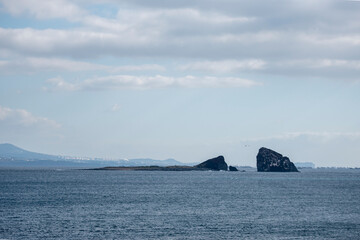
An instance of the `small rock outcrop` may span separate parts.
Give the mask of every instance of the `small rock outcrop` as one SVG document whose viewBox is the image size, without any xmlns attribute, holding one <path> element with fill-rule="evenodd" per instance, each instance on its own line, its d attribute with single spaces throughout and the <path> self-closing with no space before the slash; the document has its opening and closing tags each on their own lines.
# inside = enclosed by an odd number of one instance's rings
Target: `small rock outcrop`
<svg viewBox="0 0 360 240">
<path fill-rule="evenodd" d="M 201 168 L 218 171 L 222 170 L 226 171 L 228 170 L 228 166 L 226 162 L 225 161 L 223 156 L 218 156 L 218 157 L 210 159 L 199 164 L 194 167 L 197 168 Z"/>
<path fill-rule="evenodd" d="M 229 167 L 229 171 L 238 171 L 238 169 L 236 167 L 230 166 Z"/>
<path fill-rule="evenodd" d="M 256 157 L 257 161 L 257 171 L 260 172 L 298 172 L 298 171 L 295 165 L 290 161 L 288 157 L 281 155 L 281 154 L 274 151 L 273 150 L 262 147 L 263 148 L 260 148 L 258 153 Z"/>
</svg>

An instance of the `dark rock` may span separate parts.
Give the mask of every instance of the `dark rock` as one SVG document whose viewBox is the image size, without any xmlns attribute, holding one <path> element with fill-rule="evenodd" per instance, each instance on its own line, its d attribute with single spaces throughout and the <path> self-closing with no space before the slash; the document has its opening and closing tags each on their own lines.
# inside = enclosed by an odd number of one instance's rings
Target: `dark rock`
<svg viewBox="0 0 360 240">
<path fill-rule="evenodd" d="M 215 170 L 217 171 L 222 170 L 226 171 L 228 170 L 228 166 L 226 162 L 225 161 L 223 156 L 218 156 L 218 157 L 210 159 L 195 166 L 195 168 L 203 168 L 211 170 Z"/>
<path fill-rule="evenodd" d="M 281 155 L 281 154 L 274 151 L 273 150 L 262 147 L 263 148 L 260 148 L 258 153 L 256 157 L 257 159 L 257 171 L 260 172 L 298 172 L 298 171 L 295 165 L 290 161 L 288 157 L 284 156 Z"/>
<path fill-rule="evenodd" d="M 230 166 L 229 167 L 229 171 L 238 171 L 238 169 L 236 167 Z"/>
</svg>

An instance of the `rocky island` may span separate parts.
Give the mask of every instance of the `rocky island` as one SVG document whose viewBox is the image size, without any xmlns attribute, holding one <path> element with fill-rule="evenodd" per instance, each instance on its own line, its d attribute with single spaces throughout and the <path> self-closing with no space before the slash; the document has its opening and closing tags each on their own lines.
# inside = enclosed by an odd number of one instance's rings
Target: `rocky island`
<svg viewBox="0 0 360 240">
<path fill-rule="evenodd" d="M 226 171 L 228 170 L 228 166 L 223 156 L 218 156 L 218 157 L 210 159 L 195 166 L 194 168 L 198 168 L 203 169 L 220 171 L 221 170 Z"/>
<path fill-rule="evenodd" d="M 214 158 L 209 159 L 197 165 L 193 166 L 180 166 L 176 165 L 170 166 L 116 166 L 106 167 L 90 169 L 91 170 L 113 170 L 136 171 L 239 171 L 236 167 L 231 166 L 229 167 L 225 160 L 223 156 L 219 156 Z M 288 157 L 284 156 L 279 153 L 267 148 L 261 147 L 256 157 L 257 161 L 257 172 L 298 172 L 298 170 Z"/>
<path fill-rule="evenodd" d="M 237 168 L 233 166 L 229 166 L 229 171 L 238 171 L 238 169 Z"/>
<path fill-rule="evenodd" d="M 160 166 L 147 166 L 125 167 L 121 166 L 117 167 L 109 167 L 90 169 L 93 170 L 116 170 L 149 171 L 210 171 L 208 170 L 215 171 L 228 171 L 228 166 L 223 156 L 219 156 L 205 161 L 195 166 L 168 166 L 164 167 Z"/>
<path fill-rule="evenodd" d="M 260 172 L 298 172 L 298 171 L 295 165 L 291 162 L 289 158 L 278 153 L 270 149 L 268 149 L 264 147 L 260 148 L 258 153 L 256 157 L 257 161 L 257 171 Z"/>
</svg>

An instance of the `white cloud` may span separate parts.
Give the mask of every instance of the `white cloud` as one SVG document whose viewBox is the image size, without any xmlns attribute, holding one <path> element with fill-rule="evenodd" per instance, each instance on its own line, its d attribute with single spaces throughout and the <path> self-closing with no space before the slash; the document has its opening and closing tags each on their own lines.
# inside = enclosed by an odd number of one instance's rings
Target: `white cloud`
<svg viewBox="0 0 360 240">
<path fill-rule="evenodd" d="M 308 74 L 314 76 L 358 79 L 358 72 L 349 70 L 358 70 L 360 38 L 360 21 L 357 9 L 351 4 L 335 1 L 318 1 L 314 3 L 310 1 L 270 1 L 266 2 L 226 1 L 226 3 L 214 1 L 210 4 L 206 1 L 183 1 L 179 3 L 159 1 L 145 1 L 137 0 L 116 2 L 108 0 L 76 1 L 57 0 L 51 1 L 29 0 L 8 1 L 2 0 L 3 9 L 14 16 L 29 15 L 38 19 L 63 18 L 77 25 L 66 29 L 46 29 L 20 28 L 16 29 L 0 28 L 0 56 L 6 56 L 10 53 L 17 54 L 22 58 L 29 58 L 34 62 L 32 69 L 42 65 L 51 69 L 62 69 L 66 71 L 86 71 L 93 69 L 99 69 L 115 73 L 125 71 L 138 71 L 136 66 L 124 66 L 104 68 L 100 65 L 88 64 L 59 59 L 76 59 L 99 58 L 108 56 L 133 58 L 142 57 L 176 59 L 187 59 L 195 62 L 183 65 L 179 69 L 221 73 L 244 71 L 258 71 L 264 74 L 269 73 L 284 74 L 290 76 L 306 74 L 306 70 L 313 69 Z M 112 17 L 105 17 L 92 10 L 99 4 L 106 6 L 111 3 Z M 0 64 L 3 69 L 18 64 L 20 68 L 24 69 L 21 61 L 9 64 L 10 59 L 5 57 Z M 162 71 L 162 66 L 148 64 L 138 68 Z M 337 74 L 328 73 L 329 68 L 336 68 Z M 52 59 L 48 63 L 41 58 Z M 257 7 L 260 2 L 263 8 Z"/>
<path fill-rule="evenodd" d="M 225 15 L 215 11 L 203 11 L 193 8 L 164 9 L 128 8 L 119 8 L 116 18 L 111 19 L 98 16 L 92 14 L 72 2 L 65 0 L 54 0 L 50 1 L 36 0 L 23 0 L 11 1 L 1 0 L 5 10 L 11 14 L 18 16 L 23 14 L 27 14 L 36 18 L 40 19 L 63 18 L 75 22 L 80 22 L 86 26 L 103 31 L 118 32 L 137 32 L 140 36 L 146 33 L 161 31 L 174 27 L 189 28 L 193 28 L 185 23 L 200 24 L 204 26 L 243 23 L 254 21 L 255 17 L 231 16 Z"/>
<path fill-rule="evenodd" d="M 253 17 L 235 16 L 231 16 L 212 11 L 200 11 L 199 9 L 191 8 L 186 8 L 168 9 L 165 8 L 161 9 L 138 9 L 134 10 L 120 9 L 116 17 L 122 22 L 126 22 L 130 25 L 135 23 L 138 26 L 149 24 L 164 24 L 163 26 L 170 27 L 171 23 L 190 22 L 194 24 L 205 24 L 209 26 L 219 24 L 229 24 L 244 23 L 251 22 L 257 20 Z M 189 28 L 192 26 L 183 26 Z"/>
<path fill-rule="evenodd" d="M 220 43 L 228 44 L 235 43 L 239 44 L 240 43 L 246 43 L 250 44 L 257 43 L 262 43 L 280 41 L 280 40 L 288 37 L 286 32 L 272 31 L 268 30 L 266 31 L 251 32 L 239 33 L 226 33 L 216 36 L 214 36 L 214 41 Z"/>
<path fill-rule="evenodd" d="M 321 132 L 307 131 L 303 131 L 305 132 L 290 132 L 272 136 L 266 137 L 253 138 L 244 140 L 242 141 L 251 141 L 256 142 L 260 141 L 277 140 L 290 140 L 302 137 L 317 139 L 323 141 L 327 141 L 338 138 L 360 138 L 360 132 L 329 132 L 325 131 Z"/>
<path fill-rule="evenodd" d="M 109 55 L 113 55 L 117 56 L 130 53 L 132 51 L 142 51 L 146 47 L 154 47 L 158 42 L 156 36 L 149 35 L 132 32 L 113 33 L 88 30 L 62 30 L 52 29 L 38 30 L 29 28 L 19 29 L 12 29 L 0 28 L 0 49 L 5 49 L 24 56 L 47 56 L 52 57 L 59 56 L 83 58 L 86 57 L 97 57 Z M 139 48 L 138 50 L 133 48 Z"/>
<path fill-rule="evenodd" d="M 304 76 L 308 77 L 312 77 L 330 79 L 338 79 L 356 82 L 359 80 L 360 65 L 360 61 L 355 60 L 323 58 L 324 59 L 312 59 L 308 58 L 306 59 L 293 59 L 285 61 L 286 60 L 281 59 L 278 61 L 273 61 L 267 64 L 266 69 L 260 69 L 264 73 L 278 74 L 285 75 L 295 77 Z"/>
<path fill-rule="evenodd" d="M 0 106 L 0 124 L 3 126 L 10 126 L 27 127 L 34 128 L 32 127 L 46 128 L 50 128 L 54 129 L 59 128 L 62 126 L 60 124 L 53 120 L 47 119 L 49 118 L 35 116 L 31 113 L 23 109 L 13 109 Z"/>
<path fill-rule="evenodd" d="M 208 72 L 212 72 L 223 73 L 240 71 L 245 70 L 257 70 L 262 69 L 266 66 L 266 62 L 262 60 L 258 59 L 252 59 L 248 60 L 241 60 L 243 61 L 235 60 L 213 61 L 208 61 L 196 62 L 180 66 L 179 65 L 179 69 L 184 71 L 188 70 L 192 70 Z"/>
<path fill-rule="evenodd" d="M 337 78 L 342 75 L 342 79 L 358 80 L 360 68 L 360 61 L 355 60 L 335 59 L 325 58 L 323 59 L 294 59 L 286 61 L 282 59 L 268 62 L 260 59 L 239 60 L 231 59 L 233 60 L 211 61 L 202 61 L 192 62 L 187 64 L 179 65 L 177 69 L 183 71 L 197 71 L 207 73 L 229 73 L 244 72 L 271 73 L 286 75 L 300 76 L 305 76 L 303 75 L 331 78 Z"/>
<path fill-rule="evenodd" d="M 287 134 L 289 137 L 294 138 L 303 136 L 320 138 L 324 140 L 328 140 L 341 137 L 350 138 L 360 138 L 360 132 L 314 132 L 308 131 L 310 132 L 292 132 Z"/>
<path fill-rule="evenodd" d="M 166 69 L 165 67 L 157 64 L 144 64 L 140 65 L 126 65 L 120 66 L 108 67 L 108 70 L 111 72 L 121 72 L 140 71 L 165 71 Z"/>
<path fill-rule="evenodd" d="M 53 29 L 37 30 L 29 28 L 17 29 L 0 28 L 0 49 L 20 54 L 24 56 L 48 56 L 52 58 L 59 56 L 82 58 L 86 57 L 117 56 L 143 56 L 186 57 L 191 58 L 205 57 L 209 59 L 225 58 L 230 59 L 241 57 L 245 59 L 260 59 L 266 62 L 275 59 L 279 60 L 283 59 L 290 60 L 307 58 L 314 59 L 338 59 L 340 54 L 345 56 L 351 54 L 355 56 L 354 48 L 360 44 L 360 36 L 351 34 L 345 34 L 341 37 L 314 33 L 305 35 L 301 32 L 273 31 L 250 33 L 224 33 L 210 32 L 202 34 L 190 33 L 186 36 L 179 36 L 171 34 L 168 30 L 160 28 L 154 31 L 149 29 L 142 31 L 141 27 L 118 32 L 105 32 L 86 29 L 68 30 L 59 30 Z"/>
<path fill-rule="evenodd" d="M 50 90 L 48 91 L 54 90 L 71 91 L 75 91 L 79 90 L 79 86 L 75 85 L 77 84 L 72 84 L 64 81 L 61 77 L 57 77 L 49 79 L 46 81 L 52 85 L 52 87 L 50 88 L 44 87 L 44 90 Z"/>
<path fill-rule="evenodd" d="M 64 18 L 69 20 L 73 20 L 78 18 L 84 15 L 84 11 L 76 5 L 68 1 L 64 0 L 53 0 L 49 1 L 37 0 L 17 0 L 15 1 L 1 0 L 2 5 L 5 10 L 14 15 L 29 14 L 27 15 L 33 16 L 39 19 L 60 18 Z"/>
<path fill-rule="evenodd" d="M 56 58 L 24 58 L 22 59 L 15 59 L 3 61 L 0 61 L 0 67 L 3 72 L 13 72 L 17 73 L 22 72 L 51 71 L 84 71 L 99 70 L 103 70 L 108 67 L 102 65 L 89 63 Z"/>
<path fill-rule="evenodd" d="M 270 66 L 271 67 L 277 68 L 281 67 L 286 68 L 292 68 L 311 69 L 332 68 L 336 68 L 351 69 L 355 70 L 360 69 L 360 61 L 355 60 L 333 59 L 293 59 L 295 60 L 291 60 L 284 62 L 281 61 L 272 63 Z"/>
<path fill-rule="evenodd" d="M 328 59 L 322 59 L 318 60 L 314 60 L 304 61 L 299 64 L 305 64 L 310 68 L 331 68 L 335 67 L 338 68 L 351 69 L 360 70 L 360 61 L 352 60 L 329 59 Z"/>
<path fill-rule="evenodd" d="M 39 58 L 31 57 L 29 58 L 18 58 L 10 60 L 6 60 L 0 61 L 0 69 L 2 69 L 2 72 L 13 72 L 17 73 L 22 72 L 29 72 L 31 73 L 39 71 L 68 71 L 72 72 L 83 71 L 97 71 L 99 70 L 109 72 L 123 72 L 146 71 L 166 71 L 165 67 L 155 64 L 126 65 L 118 66 L 116 65 L 112 66 L 92 63 L 80 61 L 75 61 L 66 59 L 56 58 Z"/>
<path fill-rule="evenodd" d="M 111 110 L 114 112 L 116 112 L 120 110 L 121 106 L 119 104 L 115 104 L 113 105 Z"/>
<path fill-rule="evenodd" d="M 185 76 L 187 77 L 180 78 L 176 78 L 175 81 L 175 85 L 177 85 L 185 87 L 235 87 L 246 87 L 259 86 L 263 84 L 252 80 L 239 78 L 235 77 L 213 77 L 207 76 L 203 77 Z"/>
<path fill-rule="evenodd" d="M 43 89 L 50 91 L 99 91 L 123 89 L 148 89 L 155 88 L 178 87 L 196 88 L 197 87 L 245 87 L 259 86 L 261 83 L 246 79 L 227 77 L 222 78 L 220 77 L 196 77 L 192 76 L 178 77 L 179 78 L 157 75 L 152 77 L 146 76 L 118 75 L 111 76 L 101 77 L 88 79 L 77 83 L 71 83 L 67 82 L 60 77 L 47 80 L 51 87 L 46 87 Z"/>
</svg>

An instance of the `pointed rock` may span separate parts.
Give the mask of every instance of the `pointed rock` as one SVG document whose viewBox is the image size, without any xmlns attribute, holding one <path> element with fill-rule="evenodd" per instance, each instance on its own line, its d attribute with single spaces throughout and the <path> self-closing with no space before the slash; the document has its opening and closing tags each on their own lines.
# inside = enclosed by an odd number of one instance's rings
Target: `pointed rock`
<svg viewBox="0 0 360 240">
<path fill-rule="evenodd" d="M 289 158 L 285 156 L 282 156 L 281 154 L 274 151 L 273 150 L 262 147 L 263 148 L 260 148 L 258 153 L 256 157 L 257 159 L 257 171 L 260 172 L 298 172 L 298 171 L 295 165 L 291 162 Z"/>
<path fill-rule="evenodd" d="M 206 169 L 218 171 L 221 170 L 227 171 L 228 170 L 228 166 L 226 162 L 225 161 L 223 156 L 218 156 L 218 157 L 210 159 L 195 166 L 197 168 L 206 168 Z"/>
</svg>

